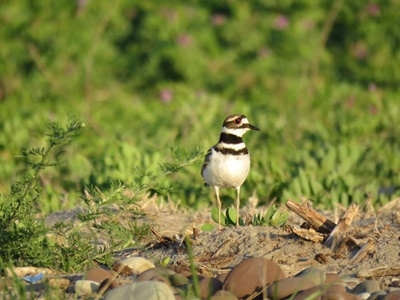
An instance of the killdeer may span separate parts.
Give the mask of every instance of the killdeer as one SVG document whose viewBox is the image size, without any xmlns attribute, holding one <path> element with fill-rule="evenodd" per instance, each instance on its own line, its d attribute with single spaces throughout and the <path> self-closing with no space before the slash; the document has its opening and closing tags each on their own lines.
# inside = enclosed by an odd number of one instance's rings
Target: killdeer
<svg viewBox="0 0 400 300">
<path fill-rule="evenodd" d="M 245 133 L 250 130 L 254 130 L 258 131 L 260 129 L 250 124 L 245 115 L 235 114 L 229 116 L 224 120 L 221 133 L 220 138 L 217 144 L 209 149 L 202 167 L 201 174 L 205 182 L 205 185 L 212 186 L 216 195 L 219 213 L 218 218 L 218 228 L 221 229 L 221 203 L 219 195 L 220 188 L 236 188 L 236 208 L 237 212 L 236 227 L 239 223 L 240 188 L 246 179 L 250 168 L 250 157 L 249 152 L 242 138 Z"/>
</svg>

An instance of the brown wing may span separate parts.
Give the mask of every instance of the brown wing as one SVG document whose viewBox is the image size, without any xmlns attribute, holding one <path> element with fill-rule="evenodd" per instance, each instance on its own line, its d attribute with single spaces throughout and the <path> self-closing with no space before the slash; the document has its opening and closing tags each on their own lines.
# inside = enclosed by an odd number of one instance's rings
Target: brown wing
<svg viewBox="0 0 400 300">
<path fill-rule="evenodd" d="M 206 167 L 210 161 L 211 156 L 213 147 L 209 149 L 205 157 L 204 163 L 203 163 L 201 171 L 201 175 L 203 176 L 204 171 Z M 204 185 L 206 186 L 207 184 L 205 183 Z"/>
</svg>

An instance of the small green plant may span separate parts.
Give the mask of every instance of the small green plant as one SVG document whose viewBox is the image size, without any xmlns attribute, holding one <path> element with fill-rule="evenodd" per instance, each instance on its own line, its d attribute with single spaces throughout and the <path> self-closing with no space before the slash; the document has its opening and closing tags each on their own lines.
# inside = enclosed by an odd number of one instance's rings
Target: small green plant
<svg viewBox="0 0 400 300">
<path fill-rule="evenodd" d="M 190 265 L 190 271 L 192 275 L 192 285 L 189 289 L 188 292 L 188 296 L 193 294 L 193 298 L 199 299 L 200 298 L 200 294 L 199 277 L 198 277 L 196 268 L 195 263 L 194 255 L 191 241 L 187 236 L 185 239 L 185 243 L 187 250 L 188 257 Z"/>
<path fill-rule="evenodd" d="M 289 215 L 287 211 L 284 211 L 277 208 L 275 204 L 271 206 L 270 206 L 265 214 L 265 215 L 258 214 L 253 216 L 252 225 L 255 226 L 283 226 L 286 222 L 288 219 Z"/>
<path fill-rule="evenodd" d="M 12 185 L 10 194 L 6 196 L 0 195 L 0 244 L 2 245 L 0 249 L 0 270 L 2 270 L 8 265 L 24 265 L 28 264 L 32 265 L 49 266 L 54 263 L 50 244 L 46 236 L 48 230 L 43 220 L 37 217 L 37 207 L 41 194 L 40 176 L 42 172 L 51 167 L 59 166 L 60 162 L 52 156 L 57 148 L 58 150 L 69 143 L 82 132 L 86 125 L 84 121 L 70 116 L 66 128 L 62 128 L 55 122 L 48 123 L 47 146 L 40 148 L 33 148 L 29 150 L 24 150 L 22 154 L 28 168 L 16 183 Z"/>
<path fill-rule="evenodd" d="M 268 208 L 267 212 L 263 215 L 259 214 L 254 215 L 251 221 L 251 225 L 256 226 L 283 226 L 286 222 L 288 218 L 288 212 L 283 210 L 278 209 L 275 204 Z M 229 227 L 230 226 L 236 226 L 236 217 L 237 211 L 233 208 L 229 208 L 225 210 L 227 211 L 221 213 L 221 225 Z M 214 222 L 218 223 L 218 209 L 214 207 L 211 211 L 211 217 Z M 210 231 L 214 229 L 214 225 L 206 223 L 202 226 L 201 231 Z M 239 218 L 239 225 L 244 227 L 245 221 L 241 218 Z"/>
<path fill-rule="evenodd" d="M 236 217 L 237 213 L 236 209 L 232 208 L 227 208 L 225 212 L 221 212 L 221 225 L 224 226 L 236 226 Z M 211 217 L 214 222 L 218 223 L 218 209 L 214 207 L 211 211 Z M 243 219 L 239 217 L 239 225 L 244 227 L 245 223 Z"/>
</svg>

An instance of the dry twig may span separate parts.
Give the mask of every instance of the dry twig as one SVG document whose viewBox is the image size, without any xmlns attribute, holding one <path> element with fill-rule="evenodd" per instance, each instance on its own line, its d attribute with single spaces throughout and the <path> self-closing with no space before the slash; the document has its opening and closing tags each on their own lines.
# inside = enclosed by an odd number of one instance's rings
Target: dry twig
<svg viewBox="0 0 400 300">
<path fill-rule="evenodd" d="M 343 215 L 340 219 L 338 223 L 329 236 L 325 243 L 325 245 L 334 251 L 336 251 L 337 250 L 344 239 L 345 235 L 353 220 L 356 215 L 357 215 L 359 207 L 356 203 L 352 203 L 349 208 L 345 211 Z"/>
<path fill-rule="evenodd" d="M 287 207 L 298 215 L 311 225 L 317 232 L 324 233 L 329 233 L 335 228 L 336 224 L 322 215 L 316 211 L 312 209 L 297 203 L 289 199 L 286 203 Z"/>
</svg>

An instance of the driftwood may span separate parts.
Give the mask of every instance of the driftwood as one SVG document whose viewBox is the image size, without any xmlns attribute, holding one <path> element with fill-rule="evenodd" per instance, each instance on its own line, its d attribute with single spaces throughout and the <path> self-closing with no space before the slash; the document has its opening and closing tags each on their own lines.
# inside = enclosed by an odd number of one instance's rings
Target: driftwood
<svg viewBox="0 0 400 300">
<path fill-rule="evenodd" d="M 352 203 L 342 216 L 337 225 L 316 211 L 310 208 L 297 203 L 291 200 L 287 200 L 286 206 L 302 218 L 314 229 L 319 233 L 324 234 L 330 233 L 325 243 L 325 245 L 334 251 L 338 250 L 346 237 L 346 233 L 350 226 L 355 216 L 357 215 L 359 207 L 356 203 Z M 313 231 L 301 231 L 291 226 L 291 231 L 297 235 L 307 240 L 316 241 L 314 242 L 320 241 L 320 237 L 314 234 Z M 361 259 L 364 257 L 356 258 L 355 259 Z"/>
<path fill-rule="evenodd" d="M 364 270 L 362 270 L 357 273 L 357 277 L 361 278 L 368 277 L 373 277 L 392 276 L 396 276 L 400 275 L 400 265 L 397 265 L 393 266 L 387 266 L 370 269 Z"/>
<path fill-rule="evenodd" d="M 325 236 L 322 234 L 317 232 L 313 229 L 312 228 L 308 229 L 300 228 L 293 226 L 289 226 L 289 228 L 290 232 L 306 240 L 314 242 L 321 242 L 324 240 Z"/>
<path fill-rule="evenodd" d="M 336 224 L 322 215 L 316 211 L 312 209 L 297 203 L 291 200 L 286 201 L 286 205 L 290 210 L 294 212 L 306 221 L 313 228 L 318 232 L 323 233 L 330 233 L 335 228 Z"/>
<path fill-rule="evenodd" d="M 352 203 L 349 207 L 344 213 L 336 226 L 330 234 L 325 243 L 325 245 L 331 249 L 331 250 L 336 251 L 339 247 L 344 239 L 346 235 L 346 233 L 352 222 L 355 216 L 357 215 L 359 207 L 356 203 Z"/>
<path fill-rule="evenodd" d="M 369 251 L 373 250 L 375 247 L 375 241 L 373 240 L 369 240 L 353 257 L 350 261 L 350 264 L 353 265 L 357 264 L 367 255 Z"/>
</svg>

